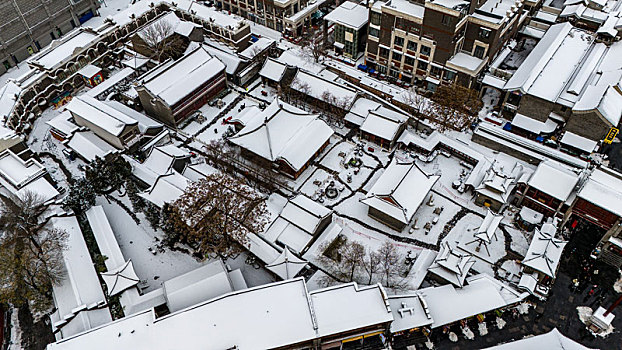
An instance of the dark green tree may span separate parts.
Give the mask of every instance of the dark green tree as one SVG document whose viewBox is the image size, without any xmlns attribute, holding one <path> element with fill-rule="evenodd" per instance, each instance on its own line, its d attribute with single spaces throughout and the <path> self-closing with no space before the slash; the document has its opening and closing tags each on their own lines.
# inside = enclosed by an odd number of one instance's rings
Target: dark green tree
<svg viewBox="0 0 622 350">
<path fill-rule="evenodd" d="M 68 194 L 65 198 L 63 204 L 63 209 L 71 209 L 78 215 L 82 214 L 95 204 L 96 194 L 92 184 L 84 178 L 81 178 L 70 185 Z"/>
</svg>

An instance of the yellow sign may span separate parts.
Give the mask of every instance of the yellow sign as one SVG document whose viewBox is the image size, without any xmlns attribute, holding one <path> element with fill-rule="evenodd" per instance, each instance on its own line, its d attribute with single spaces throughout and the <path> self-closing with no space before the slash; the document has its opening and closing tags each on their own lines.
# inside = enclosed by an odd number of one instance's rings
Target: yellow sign
<svg viewBox="0 0 622 350">
<path fill-rule="evenodd" d="M 609 131 L 607 135 L 604 140 L 605 143 L 610 144 L 611 144 L 619 132 L 619 129 L 615 128 L 612 127 Z"/>
</svg>

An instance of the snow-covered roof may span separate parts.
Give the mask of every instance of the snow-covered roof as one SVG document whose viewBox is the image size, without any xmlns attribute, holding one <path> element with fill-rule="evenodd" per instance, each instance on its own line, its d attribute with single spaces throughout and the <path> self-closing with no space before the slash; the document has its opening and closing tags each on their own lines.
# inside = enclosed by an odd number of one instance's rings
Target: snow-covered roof
<svg viewBox="0 0 622 350">
<path fill-rule="evenodd" d="M 128 289 L 137 285 L 140 280 L 139 279 L 134 270 L 132 261 L 128 260 L 127 262 L 116 269 L 107 271 L 100 274 L 106 286 L 109 296 L 113 296 L 118 294 Z"/>
<path fill-rule="evenodd" d="M 138 121 L 102 102 L 90 96 L 85 95 L 74 97 L 66 107 L 74 116 L 78 116 L 92 124 L 97 126 L 106 132 L 114 136 L 119 136 L 128 127 L 138 125 Z"/>
<path fill-rule="evenodd" d="M 101 37 L 88 28 L 79 28 L 68 35 L 54 41 L 38 54 L 28 59 L 27 63 L 30 63 L 42 66 L 45 70 L 51 70 L 63 64 L 80 52 L 84 50 Z"/>
<path fill-rule="evenodd" d="M 542 122 L 519 113 L 517 113 L 511 121 L 511 125 L 537 134 L 544 133 L 549 133 L 553 132 L 557 128 L 558 124 L 551 119 L 547 119 L 546 122 Z"/>
<path fill-rule="evenodd" d="M 293 278 L 307 265 L 307 261 L 299 258 L 293 254 L 289 248 L 285 247 L 280 255 L 273 261 L 269 264 L 266 265 L 266 268 L 274 273 L 280 277 L 284 280 Z"/>
<path fill-rule="evenodd" d="M 528 185 L 553 197 L 562 201 L 564 201 L 569 197 L 579 180 L 579 176 L 562 165 L 556 162 L 547 160 L 540 163 L 528 182 Z"/>
<path fill-rule="evenodd" d="M 153 28 L 152 32 L 158 35 L 158 41 L 162 41 L 174 33 L 184 36 L 189 36 L 194 28 L 201 28 L 201 25 L 191 22 L 183 21 L 173 12 L 169 12 L 153 21 L 138 31 L 137 35 L 144 39 L 146 34 Z M 157 27 L 160 26 L 168 30 L 161 30 Z M 152 40 L 157 38 L 148 38 Z"/>
<path fill-rule="evenodd" d="M 590 153 L 594 152 L 598 144 L 597 141 L 592 140 L 578 135 L 567 130 L 562 137 L 559 142 L 562 144 L 570 146 L 586 152 Z"/>
<path fill-rule="evenodd" d="M 342 84 L 338 84 L 332 81 L 323 78 L 317 75 L 312 74 L 303 70 L 298 70 L 291 84 L 291 88 L 297 91 L 308 95 L 316 99 L 346 110 L 349 110 L 357 95 L 357 91 L 346 87 Z"/>
<path fill-rule="evenodd" d="M 47 126 L 48 125 L 57 131 L 65 135 L 65 137 L 69 136 L 75 131 L 79 129 L 79 127 L 71 121 L 73 117 L 69 111 L 65 111 L 60 114 L 52 119 L 46 122 Z"/>
<path fill-rule="evenodd" d="M 68 217 L 56 217 L 51 219 L 50 223 L 53 228 L 66 231 L 68 236 L 67 241 L 67 249 L 63 251 L 63 260 L 66 273 L 62 282 L 53 286 L 54 302 L 57 310 L 51 315 L 53 329 L 60 329 L 56 338 L 66 338 L 87 330 L 103 325 L 112 321 L 101 286 L 87 247 L 75 216 Z"/>
<path fill-rule="evenodd" d="M 553 278 L 555 278 L 555 274 L 561 257 L 562 252 L 567 242 L 554 238 L 556 230 L 555 226 L 550 223 L 544 223 L 541 229 L 537 228 L 535 229 L 533 238 L 524 259 L 523 258 L 522 264 Z"/>
<path fill-rule="evenodd" d="M 222 295 L 232 292 L 234 288 L 227 271 L 222 261 L 219 259 L 177 277 L 163 282 L 168 307 L 171 312 L 175 312 Z"/>
<path fill-rule="evenodd" d="M 395 10 L 409 15 L 418 18 L 423 19 L 425 10 L 425 7 L 417 3 L 406 0 L 391 0 L 384 3 L 379 1 L 375 3 L 378 4 L 383 8 L 387 8 Z"/>
<path fill-rule="evenodd" d="M 189 153 L 172 144 L 167 144 L 153 147 L 148 156 L 143 163 L 139 163 L 128 157 L 128 159 L 132 165 L 132 173 L 139 179 L 151 187 L 159 176 L 169 173 L 177 160 L 182 159 L 186 159 L 190 157 Z"/>
<path fill-rule="evenodd" d="M 370 286 L 360 287 L 355 283 L 349 283 L 323 289 L 316 290 L 309 292 L 310 298 L 317 322 L 318 328 L 318 336 L 323 337 L 339 333 L 346 329 L 353 330 L 388 322 L 393 320 L 392 314 L 384 290 L 379 284 Z"/>
<path fill-rule="evenodd" d="M 238 70 L 242 61 L 239 57 L 230 53 L 213 46 L 209 45 L 205 45 L 204 47 L 211 55 L 216 57 L 225 64 L 225 70 L 228 75 L 234 75 Z"/>
<path fill-rule="evenodd" d="M 375 110 L 370 110 L 360 128 L 361 131 L 374 135 L 386 140 L 392 141 L 396 139 L 401 128 L 409 117 L 406 115 L 390 110 L 385 107 L 380 107 Z"/>
<path fill-rule="evenodd" d="M 33 158 L 24 160 L 10 150 L 5 150 L 0 155 L 0 186 L 3 187 L 15 196 L 21 197 L 28 192 L 35 193 L 45 201 L 55 198 L 60 193 L 43 177 L 47 172 L 43 165 Z"/>
<path fill-rule="evenodd" d="M 578 197 L 598 206 L 612 213 L 622 217 L 622 175 L 612 170 L 605 168 L 600 168 L 593 171 L 584 185 L 578 193 Z"/>
<path fill-rule="evenodd" d="M 458 52 L 452 57 L 447 61 L 447 65 L 455 69 L 466 71 L 470 73 L 474 74 L 480 71 L 486 61 L 485 59 L 481 59 L 479 58 L 463 52 Z"/>
<path fill-rule="evenodd" d="M 272 222 L 262 235 L 269 242 L 279 243 L 292 249 L 294 252 L 299 253 L 306 247 L 316 233 L 322 221 L 330 215 L 332 211 L 303 195 L 298 195 L 288 201 L 282 210 L 278 218 Z"/>
<path fill-rule="evenodd" d="M 172 106 L 193 92 L 206 82 L 225 71 L 225 66 L 223 62 L 208 53 L 206 49 L 201 45 L 192 52 L 145 79 L 142 85 L 155 96 L 159 97 L 170 106 Z"/>
<path fill-rule="evenodd" d="M 573 111 L 578 112 L 584 112 L 594 110 L 598 111 L 612 126 L 616 127 L 619 123 L 622 116 L 622 93 L 620 93 L 619 88 L 602 84 L 604 85 L 595 85 L 589 86 L 581 97 L 573 107 Z"/>
<path fill-rule="evenodd" d="M 88 64 L 78 71 L 77 73 L 88 78 L 92 78 L 96 74 L 101 72 L 101 68 L 91 64 Z"/>
<path fill-rule="evenodd" d="M 521 218 L 525 221 L 531 224 L 538 224 L 543 221 L 542 220 L 544 216 L 544 214 L 538 212 L 526 206 L 523 206 L 520 211 L 519 213 L 520 217 Z"/>
<path fill-rule="evenodd" d="M 457 288 L 452 285 L 445 285 L 437 287 L 430 287 L 416 291 L 426 302 L 431 316 L 433 320 L 432 328 L 437 328 L 463 319 L 510 305 L 514 304 L 524 299 L 528 295 L 519 293 L 510 286 L 496 280 L 492 277 L 486 274 L 481 274 L 467 278 L 467 285 L 461 288 Z"/>
<path fill-rule="evenodd" d="M 104 102 L 105 104 L 135 120 L 138 122 L 138 128 L 141 133 L 145 133 L 149 129 L 159 128 L 163 128 L 163 124 L 151 118 L 144 114 L 139 112 L 132 108 L 124 104 L 113 100 L 109 100 Z"/>
<path fill-rule="evenodd" d="M 490 244 L 493 237 L 495 237 L 497 229 L 500 223 L 503 218 L 503 214 L 495 214 L 492 210 L 488 209 L 485 217 L 482 223 L 475 234 L 474 233 L 475 238 L 479 239 L 483 241 L 488 244 Z"/>
<path fill-rule="evenodd" d="M 98 205 L 92 207 L 86 211 L 86 216 L 100 251 L 102 255 L 106 256 L 105 265 L 109 271 L 114 270 L 124 265 L 126 261 L 120 249 L 119 245 L 102 206 Z"/>
<path fill-rule="evenodd" d="M 369 11 L 367 7 L 350 1 L 346 1 L 339 6 L 324 17 L 324 20 L 335 23 L 358 30 L 368 23 Z"/>
<path fill-rule="evenodd" d="M 146 349 L 174 349 L 182 345 L 187 350 L 218 350 L 235 348 L 242 350 L 279 348 L 293 345 L 367 326 L 374 326 L 390 322 L 392 317 L 381 286 L 359 287 L 353 283 L 308 293 L 303 277 L 229 293 L 186 309 L 156 319 L 155 313 L 151 310 L 126 317 L 76 337 L 48 345 L 48 350 L 69 350 Z M 209 325 L 198 332 L 197 325 Z"/>
<path fill-rule="evenodd" d="M 297 171 L 303 167 L 330 138 L 334 131 L 314 114 L 309 114 L 295 107 L 275 99 L 261 114 L 251 119 L 245 127 L 237 134 L 229 139 L 233 143 L 250 151 L 265 159 L 272 161 L 284 160 L 293 170 Z"/>
<path fill-rule="evenodd" d="M 575 68 L 581 63 L 594 38 L 584 31 L 573 27 L 570 23 L 559 23 L 551 26 L 529 55 L 505 85 L 505 90 L 517 90 L 550 101 L 555 101 L 562 91 L 565 85 L 570 80 Z"/>
<path fill-rule="evenodd" d="M 425 173 L 417 166 L 415 162 L 400 162 L 396 156 L 370 190 L 365 198 L 361 199 L 361 202 L 382 212 L 396 219 L 405 224 L 408 224 L 432 187 L 441 176 L 435 175 L 429 175 Z"/>
<path fill-rule="evenodd" d="M 125 80 L 130 78 L 136 71 L 132 68 L 126 67 L 102 82 L 93 88 L 92 88 L 85 93 L 85 95 L 96 97 L 101 94 L 116 86 L 121 82 Z"/>
<path fill-rule="evenodd" d="M 257 55 L 261 53 L 275 43 L 275 40 L 270 38 L 264 37 L 260 37 L 257 41 L 253 43 L 241 52 L 240 51 L 239 56 L 248 60 L 252 60 Z"/>
<path fill-rule="evenodd" d="M 373 110 L 376 110 L 383 105 L 378 102 L 362 97 L 358 97 L 355 101 L 349 111 L 346 115 L 344 119 L 347 121 L 357 125 L 362 125 L 369 112 Z"/>
<path fill-rule="evenodd" d="M 412 329 L 431 325 L 434 321 L 430 314 L 427 303 L 423 297 L 416 293 L 405 295 L 397 295 L 389 296 L 388 299 L 394 319 L 390 327 L 390 332 L 394 333 Z"/>
<path fill-rule="evenodd" d="M 439 253 L 436 257 L 433 264 L 428 268 L 428 272 L 432 273 L 458 287 L 463 287 L 465 279 L 469 271 L 475 262 L 474 258 L 469 254 L 465 254 L 457 252 L 457 249 L 451 247 L 447 242 L 442 242 Z"/>
<path fill-rule="evenodd" d="M 17 102 L 17 97 L 22 93 L 22 89 L 19 85 L 12 81 L 7 81 L 0 89 L 0 121 L 5 121 L 12 113 Z"/>
<path fill-rule="evenodd" d="M 182 173 L 183 176 L 194 182 L 198 181 L 206 177 L 211 174 L 218 172 L 217 170 L 208 164 L 204 163 L 200 163 L 196 164 L 187 164 Z"/>
<path fill-rule="evenodd" d="M 139 194 L 144 198 L 160 208 L 166 203 L 171 203 L 179 198 L 190 184 L 191 181 L 173 169 L 170 173 L 159 176 L 151 187 L 144 192 Z"/>
<path fill-rule="evenodd" d="M 280 82 L 284 75 L 287 69 L 287 65 L 274 59 L 269 57 L 266 60 L 262 68 L 259 73 L 260 76 L 265 78 L 276 82 Z"/>
<path fill-rule="evenodd" d="M 111 154 L 120 152 L 113 146 L 99 137 L 91 131 L 75 131 L 66 143 L 66 146 L 70 148 L 87 161 L 94 161 L 98 157 L 104 159 L 106 158 Z"/>
<path fill-rule="evenodd" d="M 537 348 L 551 350 L 593 350 L 565 336 L 555 328 L 547 333 L 533 336 L 528 336 L 522 339 L 513 341 L 503 344 L 484 349 L 486 350 L 514 350 L 535 349 Z"/>
</svg>

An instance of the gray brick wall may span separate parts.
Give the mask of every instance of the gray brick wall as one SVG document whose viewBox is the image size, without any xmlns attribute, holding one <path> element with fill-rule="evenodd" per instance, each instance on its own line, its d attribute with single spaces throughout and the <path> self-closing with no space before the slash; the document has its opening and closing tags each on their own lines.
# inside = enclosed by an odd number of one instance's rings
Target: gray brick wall
<svg viewBox="0 0 622 350">
<path fill-rule="evenodd" d="M 78 18 L 87 11 L 92 10 L 96 15 L 99 2 L 95 0 L 5 0 L 0 2 L 0 16 L 2 24 L 0 26 L 0 75 L 6 72 L 4 63 L 7 62 L 12 68 L 15 64 L 12 55 L 20 62 L 30 57 L 29 47 L 34 53 L 39 51 L 36 44 L 43 48 L 52 41 L 51 33 L 58 39 L 57 26 L 61 31 L 63 36 L 79 24 Z"/>
</svg>

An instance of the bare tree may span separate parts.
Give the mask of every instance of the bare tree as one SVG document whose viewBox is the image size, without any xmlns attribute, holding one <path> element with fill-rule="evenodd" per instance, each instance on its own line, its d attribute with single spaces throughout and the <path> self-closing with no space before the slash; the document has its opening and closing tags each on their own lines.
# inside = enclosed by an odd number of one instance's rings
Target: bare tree
<svg viewBox="0 0 622 350">
<path fill-rule="evenodd" d="M 63 280 L 65 272 L 63 257 L 63 252 L 66 248 L 67 232 L 49 227 L 43 217 L 47 207 L 40 196 L 27 192 L 21 197 L 12 197 L 0 195 L 0 228 L 3 234 L 0 238 L 0 302 L 13 304 L 17 306 L 30 305 L 33 311 L 44 311 L 51 306 L 52 298 L 52 286 L 58 284 Z"/>
<path fill-rule="evenodd" d="M 372 284 L 373 280 L 376 275 L 380 270 L 381 266 L 381 259 L 380 255 L 376 252 L 368 249 L 364 257 L 362 265 L 363 270 L 367 273 L 368 279 L 367 283 L 368 285 Z"/>
<path fill-rule="evenodd" d="M 327 46 L 322 36 L 316 36 L 309 34 L 304 37 L 301 43 L 303 50 L 303 54 L 315 63 L 319 63 L 320 60 L 327 55 Z"/>
<path fill-rule="evenodd" d="M 146 51 L 151 52 L 153 57 L 160 61 L 172 57 L 176 57 L 182 54 L 184 49 L 184 40 L 179 36 L 175 35 L 175 28 L 172 23 L 164 19 L 160 19 L 144 28 L 137 35 L 143 40 L 138 45 Z"/>
<path fill-rule="evenodd" d="M 336 248 L 332 242 L 321 246 L 320 250 L 324 252 L 319 257 L 323 264 L 328 270 L 329 274 L 342 282 L 348 282 L 357 281 L 360 277 L 360 271 L 363 265 L 363 261 L 366 251 L 364 246 L 358 242 L 344 242 L 346 241 L 345 237 L 339 237 L 343 242 L 345 244 L 339 244 Z"/>
<path fill-rule="evenodd" d="M 306 103 L 307 98 L 312 94 L 312 90 L 310 85 L 306 82 L 300 80 L 297 78 L 292 81 L 291 85 L 290 94 L 292 94 L 295 100 L 299 102 Z"/>
<path fill-rule="evenodd" d="M 482 106 L 482 102 L 479 99 L 476 91 L 457 84 L 439 86 L 432 96 L 432 100 L 437 104 L 432 108 L 432 113 L 439 123 L 443 130 L 450 129 L 454 129 L 461 130 L 477 119 L 477 115 Z"/>
<path fill-rule="evenodd" d="M 386 287 L 396 289 L 403 289 L 407 286 L 408 282 L 405 276 L 407 271 L 403 256 L 398 252 L 396 247 L 391 242 L 386 240 L 377 251 L 379 262 L 380 283 Z"/>
<path fill-rule="evenodd" d="M 173 224 L 178 225 L 182 224 L 188 227 L 179 228 L 177 232 L 187 232 L 187 236 L 182 238 L 197 245 L 199 250 L 203 254 L 214 253 L 225 256 L 238 252 L 242 246 L 248 244 L 248 235 L 257 233 L 262 231 L 267 223 L 268 213 L 264 197 L 256 192 L 233 177 L 219 173 L 215 173 L 190 185 L 178 200 L 174 202 L 171 209 L 178 213 L 180 220 Z"/>
<path fill-rule="evenodd" d="M 420 120 L 430 113 L 431 102 L 424 96 L 418 93 L 414 87 L 408 89 L 403 96 L 403 103 L 407 105 L 410 109 L 415 120 L 415 129 L 418 129 Z"/>
</svg>

